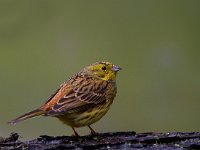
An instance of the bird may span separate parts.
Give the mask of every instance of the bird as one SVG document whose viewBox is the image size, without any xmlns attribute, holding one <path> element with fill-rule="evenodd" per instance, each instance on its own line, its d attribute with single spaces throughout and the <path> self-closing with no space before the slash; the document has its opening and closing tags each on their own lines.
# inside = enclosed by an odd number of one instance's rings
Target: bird
<svg viewBox="0 0 200 150">
<path fill-rule="evenodd" d="M 73 135 L 78 137 L 79 135 L 76 130 L 76 128 L 88 126 L 92 135 L 96 135 L 98 133 L 90 126 L 94 123 L 100 120 L 107 112 L 112 104 L 117 92 L 116 78 L 117 72 L 123 69 L 117 66 L 112 63 L 105 61 L 100 61 L 85 67 L 62 84 L 60 86 L 53 95 L 51 95 L 49 99 L 42 105 L 38 108 L 25 114 L 18 117 L 8 122 L 8 123 L 13 125 L 25 120 L 31 118 L 42 115 L 43 116 L 49 116 L 57 118 L 65 124 L 71 127 L 73 131 Z"/>
</svg>

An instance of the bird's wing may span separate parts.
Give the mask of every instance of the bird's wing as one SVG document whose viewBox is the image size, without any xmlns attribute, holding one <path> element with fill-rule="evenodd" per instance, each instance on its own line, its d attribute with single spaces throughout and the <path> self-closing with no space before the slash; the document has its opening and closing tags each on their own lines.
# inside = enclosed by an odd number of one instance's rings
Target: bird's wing
<svg viewBox="0 0 200 150">
<path fill-rule="evenodd" d="M 47 103 L 52 103 L 51 106 L 46 114 L 47 115 L 54 116 L 61 115 L 67 113 L 77 112 L 86 110 L 89 107 L 91 107 L 91 105 L 95 105 L 106 101 L 106 95 L 105 95 L 108 84 L 108 82 L 103 80 L 97 80 L 99 79 L 94 80 L 93 78 L 89 77 L 88 78 L 80 76 L 77 75 L 75 78 L 70 79 L 70 81 L 65 84 L 63 84 L 56 94 L 52 95 L 51 100 L 48 100 Z"/>
</svg>

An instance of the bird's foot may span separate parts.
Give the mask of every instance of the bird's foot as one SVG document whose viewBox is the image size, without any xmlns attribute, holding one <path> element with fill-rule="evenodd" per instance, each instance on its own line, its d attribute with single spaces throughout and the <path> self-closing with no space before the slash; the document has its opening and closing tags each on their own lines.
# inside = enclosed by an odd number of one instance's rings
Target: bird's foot
<svg viewBox="0 0 200 150">
<path fill-rule="evenodd" d="M 74 137 L 80 137 L 80 135 L 76 132 L 75 128 L 72 127 L 74 133 L 71 135 Z"/>
<path fill-rule="evenodd" d="M 88 125 L 89 128 L 91 132 L 90 135 L 98 135 L 98 133 L 94 131 L 90 125 Z"/>
</svg>

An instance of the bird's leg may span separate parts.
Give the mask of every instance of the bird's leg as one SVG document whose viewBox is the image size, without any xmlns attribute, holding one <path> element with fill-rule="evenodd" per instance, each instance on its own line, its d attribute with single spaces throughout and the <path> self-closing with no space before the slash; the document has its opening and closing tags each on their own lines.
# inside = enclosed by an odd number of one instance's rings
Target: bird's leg
<svg viewBox="0 0 200 150">
<path fill-rule="evenodd" d="M 89 128 L 91 132 L 91 135 L 96 135 L 98 133 L 94 131 L 90 125 L 88 125 Z"/>
<path fill-rule="evenodd" d="M 72 136 L 79 137 L 79 135 L 76 131 L 74 127 L 72 127 L 74 134 L 72 134 Z"/>
</svg>

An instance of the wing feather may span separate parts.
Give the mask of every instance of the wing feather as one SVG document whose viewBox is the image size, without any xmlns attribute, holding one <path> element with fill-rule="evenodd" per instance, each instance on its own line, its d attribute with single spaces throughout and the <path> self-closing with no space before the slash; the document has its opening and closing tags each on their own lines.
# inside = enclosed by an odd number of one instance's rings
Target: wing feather
<svg viewBox="0 0 200 150">
<path fill-rule="evenodd" d="M 64 96 L 57 100 L 56 104 L 53 105 L 46 115 L 49 115 L 54 116 L 63 114 L 68 113 L 83 111 L 87 109 L 93 105 L 95 105 L 106 101 L 106 91 L 108 84 L 108 82 L 103 80 L 94 80 L 91 78 L 87 78 L 87 80 L 86 80 L 81 76 L 76 76 L 76 78 L 72 80 L 71 85 L 70 87 L 69 85 L 66 93 Z"/>
</svg>

